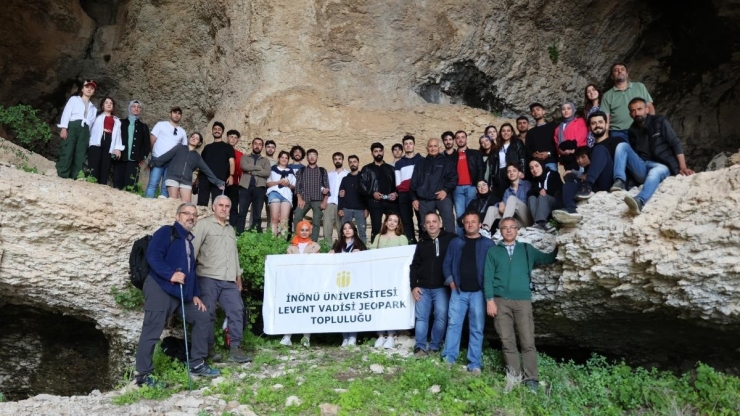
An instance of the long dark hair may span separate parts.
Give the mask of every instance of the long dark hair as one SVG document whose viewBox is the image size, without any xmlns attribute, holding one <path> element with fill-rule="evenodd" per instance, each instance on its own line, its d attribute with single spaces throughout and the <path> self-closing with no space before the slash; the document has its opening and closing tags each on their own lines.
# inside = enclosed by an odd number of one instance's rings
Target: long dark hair
<svg viewBox="0 0 740 416">
<path fill-rule="evenodd" d="M 503 147 L 504 143 L 502 131 L 505 127 L 509 127 L 512 133 L 509 143 L 511 143 L 515 140 L 518 140 L 517 135 L 516 137 L 514 126 L 508 122 L 501 125 L 498 131 L 498 137 L 499 139 L 495 145 L 495 151 L 498 152 Z"/>
<path fill-rule="evenodd" d="M 399 236 L 403 234 L 403 224 L 401 218 L 399 214 L 395 212 L 390 212 L 386 214 L 382 225 L 381 230 L 379 235 L 384 235 L 388 230 L 386 223 L 388 219 L 391 215 L 396 216 L 398 219 L 398 225 L 394 232 L 396 236 Z"/>
<path fill-rule="evenodd" d="M 598 95 L 598 101 L 600 106 L 602 99 L 603 95 L 603 91 L 595 84 L 591 83 L 586 86 L 584 90 L 584 117 L 588 115 L 588 113 L 594 105 L 592 104 L 590 99 L 588 98 L 587 91 L 589 87 L 593 87 L 597 91 Z"/>
<path fill-rule="evenodd" d="M 353 250 L 355 249 L 361 251 L 367 250 L 366 246 L 358 236 L 358 231 L 354 223 L 350 221 L 345 221 L 340 229 L 340 234 L 338 238 L 332 247 L 332 250 L 336 253 L 340 253 L 347 249 L 347 244 L 346 239 L 343 234 L 344 229 L 345 225 L 349 225 L 353 231 Z"/>
<path fill-rule="evenodd" d="M 115 115 L 116 104 L 114 99 L 111 97 L 103 97 L 99 103 L 98 114 L 99 115 L 104 113 L 103 107 L 106 100 L 111 100 L 112 104 L 112 107 L 111 116 Z"/>
</svg>

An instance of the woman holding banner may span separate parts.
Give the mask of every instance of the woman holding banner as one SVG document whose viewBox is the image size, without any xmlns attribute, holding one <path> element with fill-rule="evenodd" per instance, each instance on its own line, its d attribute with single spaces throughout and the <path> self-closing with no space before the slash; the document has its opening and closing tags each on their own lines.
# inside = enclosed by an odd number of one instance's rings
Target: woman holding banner
<svg viewBox="0 0 740 416">
<path fill-rule="evenodd" d="M 408 245 L 408 240 L 403 232 L 403 225 L 399 216 L 395 213 L 387 213 L 383 223 L 380 234 L 376 236 L 369 249 L 379 249 L 400 246 Z M 396 330 L 390 330 L 388 331 L 382 331 L 378 332 L 378 338 L 375 344 L 376 349 L 382 347 L 386 349 L 391 349 L 395 347 L 395 340 Z"/>
<path fill-rule="evenodd" d="M 345 221 L 341 228 L 343 237 L 337 239 L 329 253 L 352 253 L 367 250 L 366 246 L 358 236 L 358 232 L 354 224 L 350 221 Z M 350 333 L 342 333 L 343 338 L 342 347 L 351 346 L 356 346 L 357 332 L 352 332 Z"/>
<path fill-rule="evenodd" d="M 287 250 L 287 254 L 305 254 L 320 253 L 320 245 L 312 240 L 311 239 L 312 224 L 306 220 L 302 220 L 296 225 L 297 233 L 293 238 L 290 245 Z M 280 342 L 281 345 L 288 346 L 292 345 L 291 334 L 285 334 Z M 303 334 L 303 338 L 301 340 L 301 344 L 306 348 L 310 347 L 310 338 L 311 334 Z"/>
</svg>

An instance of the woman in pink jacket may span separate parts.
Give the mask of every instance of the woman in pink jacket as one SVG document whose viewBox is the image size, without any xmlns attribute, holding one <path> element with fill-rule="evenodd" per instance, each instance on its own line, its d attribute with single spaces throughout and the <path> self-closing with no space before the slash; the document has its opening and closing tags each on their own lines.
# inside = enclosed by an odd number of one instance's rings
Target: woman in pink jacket
<svg viewBox="0 0 740 416">
<path fill-rule="evenodd" d="M 559 161 L 566 171 L 579 170 L 574 154 L 577 147 L 587 146 L 587 142 L 588 130 L 585 121 L 582 117 L 577 116 L 576 107 L 574 103 L 567 101 L 561 105 L 561 114 L 563 119 L 555 130 L 554 136 L 554 140 L 560 156 Z"/>
</svg>

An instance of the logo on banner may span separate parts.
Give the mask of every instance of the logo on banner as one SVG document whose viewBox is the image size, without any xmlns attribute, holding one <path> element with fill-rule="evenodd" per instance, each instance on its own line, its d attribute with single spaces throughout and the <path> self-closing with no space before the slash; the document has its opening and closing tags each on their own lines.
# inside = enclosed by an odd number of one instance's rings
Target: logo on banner
<svg viewBox="0 0 740 416">
<path fill-rule="evenodd" d="M 338 273 L 337 274 L 336 283 L 338 288 L 345 288 L 349 286 L 351 282 L 351 275 L 349 271 L 343 271 Z"/>
</svg>

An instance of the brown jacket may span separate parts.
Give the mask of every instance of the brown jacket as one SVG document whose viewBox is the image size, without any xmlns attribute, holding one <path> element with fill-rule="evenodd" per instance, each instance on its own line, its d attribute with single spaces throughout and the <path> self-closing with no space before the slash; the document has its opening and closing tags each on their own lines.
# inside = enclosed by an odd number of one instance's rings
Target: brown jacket
<svg viewBox="0 0 740 416">
<path fill-rule="evenodd" d="M 246 153 L 241 157 L 240 166 L 243 172 L 238 185 L 248 189 L 253 175 L 255 179 L 255 183 L 257 187 L 266 187 L 267 178 L 270 176 L 271 165 L 268 159 L 260 155 L 255 164 L 255 162 L 252 153 Z"/>
<path fill-rule="evenodd" d="M 317 242 L 312 242 L 308 244 L 308 245 L 305 249 L 303 254 L 307 254 L 320 253 L 320 246 Z M 300 254 L 298 246 L 294 245 L 291 244 L 288 248 L 287 250 L 287 254 Z"/>
</svg>

